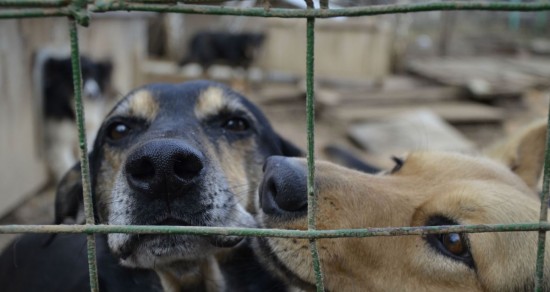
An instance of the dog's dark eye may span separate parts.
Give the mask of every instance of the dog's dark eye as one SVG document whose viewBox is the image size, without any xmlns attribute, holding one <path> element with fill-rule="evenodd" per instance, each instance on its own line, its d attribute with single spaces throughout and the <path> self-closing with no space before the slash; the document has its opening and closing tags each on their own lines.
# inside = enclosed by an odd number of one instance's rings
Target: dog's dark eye
<svg viewBox="0 0 550 292">
<path fill-rule="evenodd" d="M 113 141 L 117 141 L 127 136 L 131 130 L 129 126 L 123 123 L 119 122 L 115 123 L 114 123 L 108 128 L 107 133 L 109 139 Z"/>
<path fill-rule="evenodd" d="M 463 262 L 470 267 L 474 267 L 474 261 L 471 253 L 467 236 L 461 233 L 450 233 L 446 234 L 429 234 L 425 236 L 425 238 L 429 245 L 441 254 L 450 258 Z M 430 218 L 426 224 L 428 226 L 457 225 L 455 221 L 442 216 L 435 216 Z"/>
<path fill-rule="evenodd" d="M 232 118 L 228 120 L 221 126 L 224 128 L 230 131 L 237 132 L 242 132 L 248 130 L 250 127 L 249 123 L 246 119 L 242 118 Z"/>
<path fill-rule="evenodd" d="M 445 249 L 454 255 L 458 256 L 462 256 L 469 252 L 463 235 L 458 233 L 450 233 L 448 234 L 439 234 L 440 238 L 439 239 Z"/>
</svg>

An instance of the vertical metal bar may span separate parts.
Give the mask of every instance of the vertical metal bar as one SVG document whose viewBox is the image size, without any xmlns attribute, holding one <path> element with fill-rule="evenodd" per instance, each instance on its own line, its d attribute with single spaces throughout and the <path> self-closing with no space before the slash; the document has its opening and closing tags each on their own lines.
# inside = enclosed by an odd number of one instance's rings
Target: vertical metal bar
<svg viewBox="0 0 550 292">
<path fill-rule="evenodd" d="M 550 197 L 550 114 L 547 123 L 546 146 L 544 170 L 543 181 L 543 191 L 541 197 L 540 222 L 547 222 L 548 206 L 549 201 Z M 543 291 L 544 287 L 544 265 L 545 253 L 546 231 L 540 230 L 538 236 L 538 243 L 536 263 L 536 274 L 535 291 Z M 550 112 L 550 105 L 549 107 L 549 114 Z"/>
<path fill-rule="evenodd" d="M 306 37 L 307 46 L 306 51 L 306 84 L 307 88 L 306 92 L 307 126 L 307 152 L 308 172 L 307 181 L 308 203 L 308 230 L 316 230 L 316 219 L 317 201 L 315 189 L 315 178 L 314 141 L 315 110 L 314 105 L 314 38 L 315 18 L 307 18 Z M 322 270 L 316 240 L 312 238 L 309 242 L 310 249 L 312 256 L 313 265 L 316 281 L 317 291 L 322 292 L 325 290 Z M 307 5 L 309 9 L 313 9 L 313 2 L 306 0 Z"/>
<path fill-rule="evenodd" d="M 521 21 L 521 16 L 519 12 L 515 11 L 511 12 L 510 12 L 508 16 L 508 23 L 509 29 L 513 30 L 514 31 L 518 31 L 520 27 Z M 518 4 L 522 2 L 521 0 L 511 0 L 512 3 Z"/>
<path fill-rule="evenodd" d="M 86 218 L 86 224 L 95 225 L 93 206 L 91 194 L 90 173 L 89 169 L 88 152 L 86 140 L 85 120 L 82 99 L 82 78 L 79 49 L 77 25 L 75 20 L 71 18 L 69 21 L 70 33 L 71 57 L 74 91 L 75 106 L 76 120 L 78 132 L 83 190 L 83 199 Z M 95 235 L 90 233 L 87 237 L 87 251 L 91 291 L 95 292 L 99 291 L 97 271 L 95 243 Z"/>
</svg>

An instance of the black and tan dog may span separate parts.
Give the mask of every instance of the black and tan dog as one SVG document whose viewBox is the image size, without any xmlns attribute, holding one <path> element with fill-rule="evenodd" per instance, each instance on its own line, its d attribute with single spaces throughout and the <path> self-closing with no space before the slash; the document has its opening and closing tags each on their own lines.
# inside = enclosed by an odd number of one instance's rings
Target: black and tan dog
<svg viewBox="0 0 550 292">
<path fill-rule="evenodd" d="M 414 152 L 403 159 L 396 159 L 396 167 L 388 172 L 375 175 L 366 174 L 324 162 L 316 163 L 316 188 L 318 195 L 317 225 L 319 229 L 335 229 L 437 225 L 517 223 L 539 221 L 540 201 L 535 188 L 542 169 L 546 135 L 546 124 L 542 123 L 530 127 L 491 153 L 493 159 L 448 153 L 428 152 Z M 319 239 L 318 244 L 326 288 L 330 291 L 532 291 L 534 287 L 537 232 L 502 232 L 498 233 L 454 233 L 438 235 L 334 239 Z M 259 218 L 265 228 L 306 229 L 306 161 L 295 158 L 273 157 L 266 162 L 266 174 L 259 191 Z M 257 240 L 258 251 L 273 268 L 293 284 L 313 292 L 315 279 L 307 240 L 270 238 Z M 550 291 L 550 267 L 545 265 L 544 291 Z M 546 243 L 546 263 L 550 260 L 550 244 Z"/>
<path fill-rule="evenodd" d="M 196 81 L 182 84 L 154 84 L 143 87 L 132 92 L 119 102 L 106 118 L 98 133 L 90 158 L 93 194 L 97 223 L 113 225 L 159 225 L 255 227 L 253 196 L 261 179 L 263 162 L 271 155 L 296 156 L 302 152 L 276 134 L 263 114 L 244 97 L 221 84 L 205 81 Z M 243 237 L 205 237 L 186 235 L 145 235 L 109 234 L 107 238 L 109 248 L 124 266 L 153 269 L 159 273 L 165 291 L 266 291 L 271 289 L 284 290 L 255 260 Z M 56 222 L 60 223 L 71 217 L 78 217 L 81 193 L 79 168 L 75 167 L 60 184 L 56 206 Z"/>
</svg>

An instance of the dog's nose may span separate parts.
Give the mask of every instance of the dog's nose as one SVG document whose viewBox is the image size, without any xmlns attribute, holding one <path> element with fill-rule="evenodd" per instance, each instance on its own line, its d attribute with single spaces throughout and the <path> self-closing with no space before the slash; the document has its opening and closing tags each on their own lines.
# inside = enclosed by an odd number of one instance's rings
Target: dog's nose
<svg viewBox="0 0 550 292">
<path fill-rule="evenodd" d="M 190 186 L 195 183 L 201 172 L 204 166 L 204 157 L 202 153 L 179 140 L 153 140 L 142 145 L 133 151 L 128 157 L 125 165 L 126 177 L 130 187 L 134 190 L 142 193 L 151 194 L 169 194 L 176 193 L 185 188 Z"/>
<path fill-rule="evenodd" d="M 277 156 L 273 156 L 268 158 L 264 166 L 264 177 L 259 190 L 260 200 L 260 204 L 264 213 L 275 216 L 288 215 L 303 215 L 307 210 L 307 178 L 306 169 L 291 158 Z"/>
</svg>

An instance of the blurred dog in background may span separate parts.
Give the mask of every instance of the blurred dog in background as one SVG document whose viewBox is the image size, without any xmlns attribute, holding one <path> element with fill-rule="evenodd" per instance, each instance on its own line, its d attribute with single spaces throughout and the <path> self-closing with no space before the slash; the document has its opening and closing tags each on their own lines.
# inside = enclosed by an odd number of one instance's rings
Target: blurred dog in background
<svg viewBox="0 0 550 292">
<path fill-rule="evenodd" d="M 39 90 L 38 95 L 42 105 L 45 153 L 46 160 L 52 181 L 58 182 L 65 172 L 73 166 L 78 159 L 78 142 L 76 126 L 76 117 L 74 105 L 74 91 L 72 73 L 71 60 L 68 55 L 59 56 L 46 52 L 40 52 L 35 56 L 34 77 L 36 86 Z M 81 64 L 83 81 L 82 86 L 82 94 L 85 110 L 87 139 L 88 145 L 92 145 L 93 137 L 101 124 L 103 118 L 112 101 L 108 94 L 113 66 L 110 61 L 96 61 L 82 55 Z"/>
<path fill-rule="evenodd" d="M 202 31 L 194 35 L 190 40 L 187 54 L 180 62 L 180 66 L 184 66 L 191 63 L 198 63 L 202 68 L 204 74 L 209 67 L 215 64 L 226 65 L 235 68 L 240 68 L 247 70 L 257 57 L 265 39 L 265 35 L 261 33 L 255 33 L 245 32 L 241 33 L 219 32 L 212 32 Z"/>
</svg>

